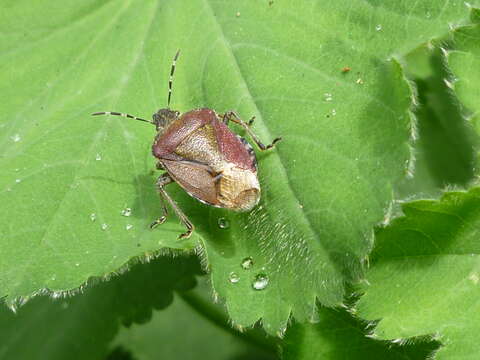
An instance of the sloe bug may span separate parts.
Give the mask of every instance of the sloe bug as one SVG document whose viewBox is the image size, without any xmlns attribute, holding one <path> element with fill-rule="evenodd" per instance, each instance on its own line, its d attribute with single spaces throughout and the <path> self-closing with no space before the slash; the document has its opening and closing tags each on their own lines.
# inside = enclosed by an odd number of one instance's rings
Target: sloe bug
<svg viewBox="0 0 480 360">
<path fill-rule="evenodd" d="M 178 238 L 189 238 L 195 227 L 181 209 L 165 190 L 165 186 L 176 181 L 189 195 L 208 205 L 238 211 L 250 211 L 260 200 L 260 187 L 257 175 L 257 163 L 254 151 L 245 139 L 233 133 L 227 126 L 230 121 L 242 126 L 262 151 L 272 148 L 282 138 L 275 138 L 271 144 L 265 146 L 250 129 L 255 117 L 247 123 L 240 119 L 235 112 L 229 111 L 223 114 L 217 114 L 214 110 L 206 108 L 195 109 L 182 114 L 178 111 L 170 109 L 174 71 L 180 51 L 177 51 L 172 63 L 168 85 L 167 107 L 159 110 L 152 116 L 152 121 L 128 114 L 116 112 L 96 112 L 91 115 L 116 115 L 150 123 L 156 126 L 157 133 L 152 148 L 153 155 L 158 159 L 157 169 L 167 171 L 158 178 L 156 185 L 161 197 L 163 215 L 149 226 L 153 228 L 165 222 L 168 214 L 166 202 L 171 206 L 187 230 Z"/>
</svg>

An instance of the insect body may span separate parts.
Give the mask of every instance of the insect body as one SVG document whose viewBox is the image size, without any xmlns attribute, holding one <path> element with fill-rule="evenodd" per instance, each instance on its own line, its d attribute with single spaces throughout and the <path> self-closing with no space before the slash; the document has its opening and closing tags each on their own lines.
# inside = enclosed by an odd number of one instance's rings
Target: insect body
<svg viewBox="0 0 480 360">
<path fill-rule="evenodd" d="M 188 238 L 194 230 L 194 226 L 180 208 L 165 190 L 165 185 L 175 181 L 191 196 L 206 204 L 237 211 L 250 211 L 260 200 L 260 187 L 257 176 L 257 163 L 253 149 L 246 140 L 233 133 L 227 126 L 230 121 L 242 126 L 261 150 L 271 149 L 281 138 L 277 138 L 268 146 L 263 145 L 250 129 L 254 117 L 246 124 L 232 111 L 220 115 L 208 108 L 194 109 L 183 114 L 169 108 L 173 75 L 179 52 L 176 53 L 170 74 L 167 108 L 158 110 L 151 121 L 127 114 L 115 112 L 99 112 L 91 115 L 118 115 L 154 124 L 158 132 L 152 147 L 153 155 L 158 159 L 157 168 L 167 171 L 157 179 L 157 187 L 162 199 L 163 215 L 152 224 L 151 228 L 165 222 L 168 213 L 165 201 L 170 205 L 188 230 L 178 238 Z"/>
</svg>

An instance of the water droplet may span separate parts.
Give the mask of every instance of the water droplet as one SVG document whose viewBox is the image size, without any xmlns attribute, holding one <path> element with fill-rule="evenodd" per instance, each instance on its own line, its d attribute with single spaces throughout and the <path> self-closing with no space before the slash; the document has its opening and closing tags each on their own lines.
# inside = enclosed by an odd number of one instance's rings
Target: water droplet
<svg viewBox="0 0 480 360">
<path fill-rule="evenodd" d="M 126 208 L 122 210 L 121 214 L 124 216 L 128 217 L 130 216 L 132 212 L 131 208 Z"/>
<path fill-rule="evenodd" d="M 97 214 L 93 213 L 91 214 L 90 215 L 90 219 L 93 223 L 96 219 L 96 215 Z"/>
<path fill-rule="evenodd" d="M 256 290 L 262 290 L 266 288 L 269 282 L 269 279 L 267 275 L 265 274 L 258 274 L 255 278 L 254 282 L 252 283 L 252 287 Z"/>
<path fill-rule="evenodd" d="M 17 172 L 21 170 L 19 168 L 15 168 L 15 172 Z"/>
<path fill-rule="evenodd" d="M 15 181 L 16 183 L 20 183 L 21 181 L 21 179 L 16 179 Z"/>
<path fill-rule="evenodd" d="M 103 230 L 106 230 L 108 227 L 109 226 L 105 223 L 104 222 L 101 226 L 102 231 Z"/>
<path fill-rule="evenodd" d="M 103 160 L 102 159 L 102 158 L 100 154 L 98 153 L 97 152 L 95 159 L 97 161 Z"/>
<path fill-rule="evenodd" d="M 241 267 L 245 270 L 246 270 L 250 269 L 253 265 L 254 263 L 252 258 L 251 257 L 247 257 L 243 259 L 241 263 Z"/>
<path fill-rule="evenodd" d="M 283 338 L 286 332 L 287 328 L 288 327 L 284 326 L 282 327 L 277 331 L 277 335 L 279 338 Z"/>
<path fill-rule="evenodd" d="M 51 280 L 54 281 L 56 280 L 56 275 L 55 274 L 51 276 Z"/>
<path fill-rule="evenodd" d="M 13 134 L 15 135 L 11 136 L 11 140 L 14 142 L 18 142 L 22 139 L 21 138 L 19 134 Z"/>
<path fill-rule="evenodd" d="M 328 102 L 332 101 L 333 99 L 333 97 L 331 93 L 324 93 L 324 100 Z"/>
<path fill-rule="evenodd" d="M 229 221 L 223 217 L 218 219 L 218 224 L 219 228 L 224 229 L 228 229 L 230 225 Z"/>
<path fill-rule="evenodd" d="M 381 31 L 382 29 L 382 25 L 381 24 L 377 24 L 375 27 L 376 32 L 377 31 Z"/>
<path fill-rule="evenodd" d="M 133 228 L 133 225 L 129 224 L 126 225 L 126 230 L 129 230 Z"/>
<path fill-rule="evenodd" d="M 336 116 L 336 109 L 332 109 L 331 112 L 332 116 Z"/>
<path fill-rule="evenodd" d="M 75 263 L 75 265 L 77 268 L 80 264 L 79 263 Z"/>
<path fill-rule="evenodd" d="M 356 84 L 361 85 L 365 84 L 364 83 L 363 79 L 359 78 L 356 80 Z"/>
<path fill-rule="evenodd" d="M 240 278 L 238 274 L 234 272 L 231 272 L 229 276 L 229 281 L 234 284 L 239 282 Z"/>
<path fill-rule="evenodd" d="M 426 17 L 428 20 L 431 16 L 431 13 L 428 11 L 427 10 Z"/>
</svg>

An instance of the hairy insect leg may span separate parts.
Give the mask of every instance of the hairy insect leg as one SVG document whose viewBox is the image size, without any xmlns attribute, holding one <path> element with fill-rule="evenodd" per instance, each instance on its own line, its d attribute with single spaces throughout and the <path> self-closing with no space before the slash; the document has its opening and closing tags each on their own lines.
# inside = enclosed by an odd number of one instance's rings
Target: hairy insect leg
<svg viewBox="0 0 480 360">
<path fill-rule="evenodd" d="M 230 120 L 230 117 L 226 116 L 228 113 L 226 113 L 225 115 L 224 113 L 222 120 L 225 125 L 228 125 Z M 253 123 L 256 117 L 255 116 L 251 116 L 253 117 L 248 121 L 247 125 L 250 127 Z"/>
<path fill-rule="evenodd" d="M 231 110 L 223 115 L 223 122 L 228 125 L 229 120 L 243 127 L 259 148 L 261 151 L 267 150 L 275 146 L 276 143 L 282 139 L 281 137 L 275 138 L 272 143 L 268 145 L 264 145 L 254 133 L 250 128 L 250 126 L 256 117 L 252 117 L 248 123 L 247 123 L 240 119 L 236 113 Z"/>
<path fill-rule="evenodd" d="M 161 198 L 161 203 L 163 215 L 154 221 L 150 226 L 151 230 L 152 229 L 159 225 L 164 223 L 166 221 L 168 214 L 168 210 L 166 206 L 164 196 L 163 196 L 161 191 L 160 190 Z M 156 185 L 158 189 L 162 189 L 164 192 L 163 187 L 165 186 L 174 181 L 173 180 L 168 174 L 169 173 L 163 173 L 157 180 Z"/>
<path fill-rule="evenodd" d="M 187 229 L 187 231 L 179 236 L 179 239 L 188 238 L 194 230 L 194 226 L 183 212 L 175 202 L 169 195 L 165 190 L 164 187 L 174 181 L 168 173 L 163 173 L 158 179 L 156 185 L 159 192 L 161 196 L 162 202 L 163 215 L 152 223 L 150 226 L 152 229 L 161 224 L 164 223 L 167 217 L 168 213 L 166 205 L 166 201 L 171 206 L 176 214 Z"/>
</svg>

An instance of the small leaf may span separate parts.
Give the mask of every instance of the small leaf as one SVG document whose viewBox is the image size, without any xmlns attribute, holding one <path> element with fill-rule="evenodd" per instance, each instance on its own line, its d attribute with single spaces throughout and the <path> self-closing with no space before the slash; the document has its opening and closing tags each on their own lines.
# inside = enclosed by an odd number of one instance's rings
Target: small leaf
<svg viewBox="0 0 480 360">
<path fill-rule="evenodd" d="M 479 145 L 478 137 L 470 122 L 466 121 L 462 114 L 458 105 L 458 101 L 445 81 L 449 76 L 442 49 L 450 43 L 445 40 L 436 40 L 430 41 L 408 54 L 406 70 L 407 76 L 413 80 L 416 86 L 418 104 L 414 110 L 417 120 L 418 140 L 415 144 L 415 171 L 414 178 L 406 180 L 401 193 L 402 198 L 440 197 L 442 189 L 449 185 L 466 186 L 474 178 L 475 150 Z"/>
<path fill-rule="evenodd" d="M 380 321 L 374 332 L 379 339 L 396 339 L 433 334 L 444 346 L 437 353 L 437 359 L 476 358 L 480 355 L 477 338 L 480 321 L 479 317 L 480 309 L 478 305 L 480 273 L 480 263 L 478 255 L 480 251 L 479 235 L 480 223 L 480 188 L 474 188 L 467 192 L 448 192 L 438 201 L 423 200 L 404 204 L 402 208 L 406 216 L 393 220 L 390 225 L 377 231 L 376 243 L 367 277 L 370 285 L 364 287 L 365 294 L 358 303 L 358 315 L 365 319 Z"/>
<path fill-rule="evenodd" d="M 480 82 L 480 19 L 480 9 L 473 8 L 471 14 L 471 19 L 477 23 L 467 26 L 461 27 L 452 32 L 454 49 L 447 52 L 446 56 L 447 62 L 452 71 L 453 75 L 449 82 L 465 108 L 465 116 L 470 119 L 478 132 L 480 132 L 480 125 L 478 122 L 480 118 L 480 107 L 478 99 L 480 98 L 480 88 L 478 85 Z"/>
<path fill-rule="evenodd" d="M 354 318 L 344 310 L 337 309 L 319 308 L 318 317 L 316 324 L 300 324 L 296 323 L 288 329 L 282 347 L 282 360 L 336 360 L 349 359 L 353 360 L 368 359 L 378 359 L 401 360 L 426 359 L 433 350 L 437 348 L 438 344 L 420 339 L 404 344 L 399 344 L 376 340 L 366 337 L 366 325 Z"/>
</svg>

